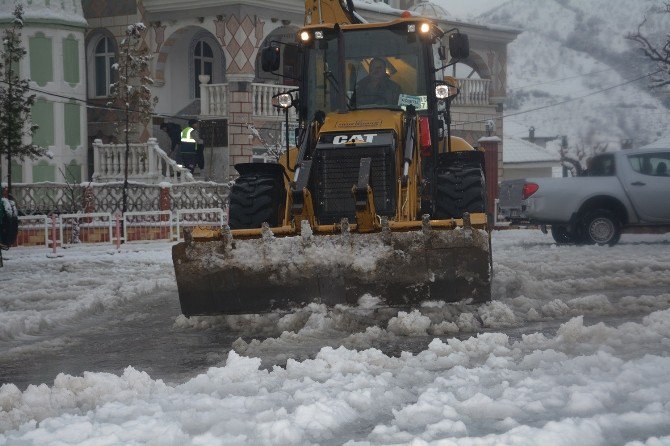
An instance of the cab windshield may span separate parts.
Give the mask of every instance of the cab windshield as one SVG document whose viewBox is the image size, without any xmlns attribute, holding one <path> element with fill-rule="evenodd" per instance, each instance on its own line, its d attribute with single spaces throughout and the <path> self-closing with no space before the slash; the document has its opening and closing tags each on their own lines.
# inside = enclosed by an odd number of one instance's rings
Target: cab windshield
<svg viewBox="0 0 670 446">
<path fill-rule="evenodd" d="M 324 38 L 313 41 L 307 53 L 306 88 L 308 119 L 312 118 L 318 109 L 326 113 L 338 110 L 340 106 L 349 110 L 372 108 L 403 109 L 408 105 L 414 105 L 417 110 L 427 110 L 426 72 L 427 68 L 423 46 L 427 44 L 421 41 L 415 32 L 407 32 L 407 25 L 391 29 L 349 30 L 343 33 L 343 56 L 338 53 L 339 43 L 336 33 L 324 33 Z"/>
</svg>

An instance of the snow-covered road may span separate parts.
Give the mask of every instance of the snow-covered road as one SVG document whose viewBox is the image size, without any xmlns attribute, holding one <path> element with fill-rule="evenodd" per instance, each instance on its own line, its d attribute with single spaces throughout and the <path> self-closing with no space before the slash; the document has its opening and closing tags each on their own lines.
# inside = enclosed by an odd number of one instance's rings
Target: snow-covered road
<svg viewBox="0 0 670 446">
<path fill-rule="evenodd" d="M 418 310 L 379 308 L 375 296 L 363 296 L 357 307 L 328 309 L 316 304 L 291 313 L 185 319 L 179 313 L 168 244 L 130 245 L 115 253 L 107 247 L 78 246 L 63 252 L 64 258 L 47 259 L 42 249 L 14 249 L 0 274 L 0 444 L 431 444 L 648 444 L 670 444 L 670 235 L 625 235 L 617 247 L 554 246 L 541 232 L 520 230 L 494 233 L 494 301 L 483 306 L 428 304 Z"/>
</svg>

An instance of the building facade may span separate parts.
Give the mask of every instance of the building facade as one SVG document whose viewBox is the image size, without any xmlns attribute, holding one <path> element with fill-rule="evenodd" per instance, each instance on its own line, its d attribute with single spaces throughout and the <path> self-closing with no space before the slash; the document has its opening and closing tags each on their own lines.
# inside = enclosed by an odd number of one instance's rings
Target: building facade
<svg viewBox="0 0 670 446">
<path fill-rule="evenodd" d="M 170 141 L 158 126 L 165 121 L 183 125 L 191 118 L 202 119 L 206 147 L 204 168 L 200 173 L 200 178 L 225 182 L 236 172 L 230 167 L 236 163 L 261 159 L 267 148 L 282 144 L 284 115 L 270 105 L 271 96 L 285 89 L 292 83 L 260 70 L 260 50 L 272 41 L 293 42 L 304 20 L 304 0 L 298 0 L 139 0 L 80 0 L 84 9 L 76 9 L 88 24 L 84 34 L 76 34 L 79 43 L 81 84 L 77 84 L 77 93 L 90 103 L 82 127 L 81 139 L 86 146 L 81 149 L 82 179 L 92 176 L 93 141 L 115 142 L 114 114 L 105 108 L 109 95 L 109 84 L 114 81 L 113 65 L 127 26 L 140 21 L 147 25 L 144 43 L 154 55 L 151 75 L 155 82 L 152 91 L 159 99 L 154 120 L 138 132 L 137 137 L 141 142 L 155 136 L 166 150 Z M 443 30 L 456 28 L 470 36 L 471 56 L 443 74 L 458 78 L 461 92 L 452 109 L 453 133 L 475 145 L 482 136 L 503 135 L 502 108 L 506 87 L 507 45 L 518 35 L 518 31 L 454 21 L 446 11 L 423 0 L 391 0 L 376 2 L 369 0 L 356 2 L 358 12 L 370 22 L 393 20 L 405 9 L 414 10 L 414 14 L 433 18 Z M 296 56 L 289 46 L 282 46 L 282 73 L 288 75 L 295 74 Z M 23 180 L 45 179 L 45 175 L 27 176 Z M 54 144 L 65 146 L 65 141 L 54 136 Z M 50 3 L 76 4 L 79 0 Z"/>
<path fill-rule="evenodd" d="M 35 161 L 29 160 L 20 161 L 13 159 L 11 165 L 13 182 L 61 182 L 78 183 L 88 178 L 87 153 L 86 80 L 84 46 L 84 37 L 87 24 L 84 18 L 81 3 L 77 0 L 50 1 L 46 0 L 20 0 L 24 7 L 24 27 L 22 31 L 22 45 L 28 52 L 19 65 L 20 77 L 31 79 L 30 87 L 36 99 L 31 112 L 33 124 L 40 126 L 33 137 L 34 143 L 47 149 L 50 156 Z M 4 28 L 13 21 L 13 14 L 16 2 L 12 0 L 0 0 L 0 28 Z M 2 181 L 7 175 L 7 160 L 3 159 Z"/>
</svg>

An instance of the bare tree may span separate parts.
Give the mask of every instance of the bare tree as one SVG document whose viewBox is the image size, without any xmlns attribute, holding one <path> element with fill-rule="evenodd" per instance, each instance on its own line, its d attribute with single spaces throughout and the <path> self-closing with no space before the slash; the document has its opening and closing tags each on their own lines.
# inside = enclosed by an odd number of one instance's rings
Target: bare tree
<svg viewBox="0 0 670 446">
<path fill-rule="evenodd" d="M 626 38 L 639 44 L 645 56 L 657 65 L 659 69 L 656 73 L 651 76 L 651 88 L 657 88 L 670 85 L 670 35 L 666 35 L 666 39 L 664 43 L 660 44 L 653 43 L 650 38 L 642 33 L 642 29 L 647 21 L 647 16 L 638 26 L 636 32 L 627 34 Z M 666 3 L 663 12 L 670 14 L 670 3 Z"/>
<path fill-rule="evenodd" d="M 153 109 L 158 100 L 157 97 L 152 96 L 150 87 L 154 81 L 149 77 L 152 55 L 142 38 L 147 28 L 142 22 L 127 26 L 126 37 L 121 41 L 119 49 L 119 60 L 113 67 L 117 74 L 117 81 L 111 85 L 111 99 L 109 106 L 116 106 L 121 109 L 120 118 L 116 124 L 116 133 L 124 132 L 126 149 L 124 156 L 124 178 L 122 204 L 122 212 L 127 212 L 128 186 L 128 175 L 131 133 L 135 131 L 138 125 L 147 125 L 153 113 Z"/>
<path fill-rule="evenodd" d="M 11 25 L 4 31 L 0 67 L 0 172 L 2 171 L 1 161 L 4 153 L 8 162 L 8 173 L 7 177 L 8 191 L 11 195 L 12 183 L 12 177 L 11 162 L 14 157 L 20 160 L 27 158 L 34 159 L 45 154 L 46 150 L 31 143 L 24 143 L 24 138 L 32 138 L 37 126 L 31 124 L 31 108 L 35 100 L 35 94 L 29 94 L 29 81 L 20 77 L 18 66 L 22 58 L 26 55 L 26 51 L 21 44 L 21 31 L 23 27 L 23 7 L 19 3 L 14 12 L 14 19 Z"/>
<path fill-rule="evenodd" d="M 598 143 L 591 145 L 581 143 L 573 147 L 569 147 L 567 144 L 563 144 L 559 150 L 560 159 L 563 166 L 572 172 L 573 176 L 585 176 L 588 162 L 595 155 L 606 152 L 608 147 L 608 143 Z"/>
</svg>

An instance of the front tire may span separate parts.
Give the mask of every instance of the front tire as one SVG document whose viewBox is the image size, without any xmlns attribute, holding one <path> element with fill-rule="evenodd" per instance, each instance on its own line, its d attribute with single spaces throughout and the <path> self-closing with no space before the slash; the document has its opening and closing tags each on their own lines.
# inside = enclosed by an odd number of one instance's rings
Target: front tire
<svg viewBox="0 0 670 446">
<path fill-rule="evenodd" d="M 597 209 L 586 214 L 582 221 L 582 234 L 584 242 L 588 244 L 606 245 L 613 246 L 618 243 L 621 235 L 621 223 L 614 213 L 608 210 L 602 209 Z"/>
<path fill-rule="evenodd" d="M 280 215 L 284 205 L 285 191 L 281 169 L 268 169 L 266 164 L 263 169 L 249 168 L 244 168 L 239 165 L 235 167 L 242 173 L 235 181 L 230 193 L 229 223 L 230 229 L 245 229 L 260 228 L 265 221 L 271 226 L 278 226 L 281 220 Z"/>
<path fill-rule="evenodd" d="M 551 227 L 551 234 L 557 245 L 558 244 L 569 244 L 576 243 L 577 239 L 576 235 L 569 232 L 567 226 L 553 225 Z"/>
<path fill-rule="evenodd" d="M 437 173 L 436 219 L 451 218 L 461 218 L 465 212 L 472 213 L 486 213 L 486 188 L 483 170 L 479 164 L 455 164 Z"/>
</svg>

